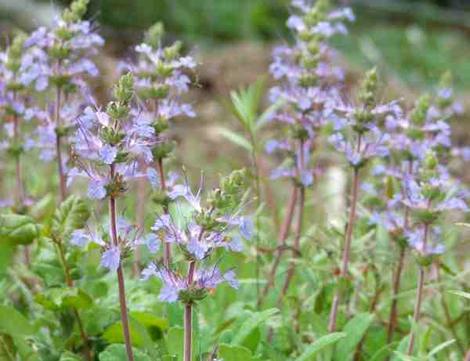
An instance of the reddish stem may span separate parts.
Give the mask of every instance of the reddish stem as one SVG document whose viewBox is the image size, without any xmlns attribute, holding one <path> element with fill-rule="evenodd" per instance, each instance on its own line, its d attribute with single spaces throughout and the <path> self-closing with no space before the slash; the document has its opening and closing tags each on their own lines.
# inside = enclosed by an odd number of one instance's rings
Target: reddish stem
<svg viewBox="0 0 470 361">
<path fill-rule="evenodd" d="M 146 183 L 145 179 L 141 178 L 138 182 L 137 187 L 137 193 L 136 216 L 136 221 L 139 228 L 143 230 L 145 226 L 145 215 L 146 193 Z M 138 277 L 140 272 L 141 260 L 141 251 L 140 247 L 136 247 L 134 255 L 134 260 L 132 270 L 132 274 L 134 277 Z"/>
<path fill-rule="evenodd" d="M 189 303 L 184 305 L 184 361 L 191 361 L 192 359 L 192 303 Z"/>
<path fill-rule="evenodd" d="M 391 306 L 388 326 L 387 333 L 387 340 L 389 344 L 392 341 L 394 332 L 396 328 L 397 321 L 398 299 L 398 295 L 400 287 L 401 276 L 404 264 L 405 252 L 405 248 L 401 246 L 397 267 L 393 279 L 392 302 Z"/>
<path fill-rule="evenodd" d="M 343 249 L 342 262 L 340 274 L 340 278 L 345 279 L 347 276 L 349 267 L 351 246 L 353 232 L 356 214 L 356 210 L 358 197 L 359 183 L 359 173 L 356 167 L 353 174 L 353 181 L 351 191 L 351 207 L 346 231 L 344 248 Z M 334 332 L 336 328 L 337 315 L 340 301 L 341 290 L 337 289 L 334 297 L 330 314 L 328 328 L 329 332 Z"/>
<path fill-rule="evenodd" d="M 295 237 L 293 245 L 293 256 L 290 263 L 282 290 L 279 297 L 278 301 L 281 301 L 287 292 L 291 281 L 294 275 L 296 266 L 297 260 L 300 256 L 300 241 L 302 233 L 303 218 L 305 202 L 305 188 L 300 186 L 299 191 L 300 196 L 299 199 L 297 221 L 295 231 Z"/>
<path fill-rule="evenodd" d="M 289 287 L 291 281 L 294 275 L 295 271 L 296 262 L 300 255 L 300 242 L 302 231 L 303 217 L 305 202 L 305 188 L 302 184 L 299 187 L 300 198 L 299 196 L 299 208 L 297 217 L 297 222 L 295 232 L 295 236 L 293 246 L 293 256 L 291 259 L 289 266 L 284 284 L 279 297 L 278 302 L 280 302 L 286 293 Z M 304 168 L 305 164 L 304 153 L 304 142 L 301 140 L 299 144 L 299 153 L 297 163 L 296 173 L 299 180 L 300 180 L 301 172 Z"/>
<path fill-rule="evenodd" d="M 161 188 L 164 193 L 167 189 L 166 184 L 163 162 L 162 158 L 159 158 L 157 162 L 157 167 L 159 175 Z M 163 257 L 164 264 L 167 268 L 171 263 L 171 244 L 165 241 L 164 246 L 164 259 Z M 168 209 L 165 205 L 163 208 L 165 214 L 168 214 Z"/>
<path fill-rule="evenodd" d="M 128 315 L 126 302 L 125 285 L 121 261 L 117 270 L 118 286 L 121 316 L 121 320 L 123 329 L 123 333 L 127 355 L 128 357 L 128 361 L 134 361 L 130 332 Z M 119 241 L 117 227 L 116 200 L 112 195 L 109 199 L 110 227 L 112 242 L 115 247 L 119 247 Z M 113 163 L 110 167 L 110 174 L 112 180 L 115 176 L 115 168 Z"/>
<path fill-rule="evenodd" d="M 193 306 L 191 302 L 184 304 L 184 361 L 192 361 L 192 306 Z M 188 273 L 187 278 L 189 288 L 193 282 L 196 269 L 196 262 L 193 260 L 189 262 Z"/>
<path fill-rule="evenodd" d="M 280 230 L 278 239 L 279 239 L 275 258 L 272 267 L 268 276 L 267 282 L 260 299 L 260 304 L 269 291 L 269 290 L 274 284 L 276 273 L 280 263 L 282 255 L 286 247 L 286 242 L 292 223 L 295 208 L 297 201 L 298 187 L 294 185 L 292 189 L 288 204 L 286 216 Z"/>
<path fill-rule="evenodd" d="M 413 317 L 414 325 L 418 324 L 420 317 L 421 307 L 422 303 L 424 286 L 425 276 L 425 272 L 424 267 L 420 265 L 418 275 L 417 290 L 414 310 Z M 410 336 L 409 344 L 407 351 L 407 355 L 411 355 L 413 352 L 415 341 L 416 336 L 412 329 Z M 429 224 L 425 224 L 424 226 L 423 245 L 423 249 L 422 251 L 424 255 L 426 251 L 429 229 Z"/>
<path fill-rule="evenodd" d="M 63 164 L 62 156 L 61 143 L 61 136 L 60 132 L 62 132 L 61 125 L 60 113 L 61 101 L 61 88 L 57 86 L 56 91 L 55 112 L 54 112 L 56 128 L 56 145 L 57 161 L 59 178 L 60 194 L 60 199 L 62 203 L 67 197 L 66 180 Z"/>
<path fill-rule="evenodd" d="M 400 288 L 401 276 L 404 264 L 404 260 L 406 253 L 406 249 L 400 245 L 400 251 L 399 258 L 396 270 L 394 274 L 392 292 L 392 301 L 389 319 L 387 333 L 387 340 L 389 344 L 392 341 L 394 332 L 396 328 L 397 322 L 398 296 Z M 410 211 L 409 207 L 405 206 L 404 215 L 404 221 L 403 228 L 405 232 L 409 226 L 409 215 Z M 408 163 L 407 175 L 411 175 L 413 172 L 413 162 L 411 159 Z"/>
</svg>

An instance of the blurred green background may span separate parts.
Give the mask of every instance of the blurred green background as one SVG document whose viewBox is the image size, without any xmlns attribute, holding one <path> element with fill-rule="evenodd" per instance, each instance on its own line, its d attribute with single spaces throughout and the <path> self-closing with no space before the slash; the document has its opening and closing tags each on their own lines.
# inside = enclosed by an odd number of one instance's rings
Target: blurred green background
<svg viewBox="0 0 470 361">
<path fill-rule="evenodd" d="M 336 44 L 351 66 L 362 68 L 376 62 L 397 80 L 413 87 L 431 86 L 443 71 L 450 68 L 456 79 L 456 85 L 459 90 L 469 89 L 470 83 L 470 0 L 358 0 L 341 2 L 351 4 L 358 18 L 351 30 L 351 36 L 336 40 Z M 172 37 L 182 38 L 191 46 L 197 44 L 204 50 L 235 42 L 275 43 L 290 37 L 284 25 L 289 11 L 290 0 L 91 0 L 88 16 L 97 21 L 115 53 L 122 55 L 139 38 L 143 30 L 156 21 L 163 21 Z M 0 15 L 2 30 L 17 26 L 28 28 L 51 20 L 53 11 L 68 3 L 68 1 L 0 0 Z"/>
</svg>

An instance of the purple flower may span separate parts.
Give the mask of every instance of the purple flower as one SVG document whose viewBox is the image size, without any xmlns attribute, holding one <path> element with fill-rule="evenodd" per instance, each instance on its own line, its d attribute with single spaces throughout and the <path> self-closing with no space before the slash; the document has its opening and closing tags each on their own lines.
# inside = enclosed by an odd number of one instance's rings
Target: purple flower
<svg viewBox="0 0 470 361">
<path fill-rule="evenodd" d="M 80 230 L 75 230 L 71 235 L 70 241 L 72 245 L 82 248 L 86 247 L 90 241 L 89 235 L 82 229 L 78 229 Z"/>
<path fill-rule="evenodd" d="M 243 238 L 249 241 L 252 237 L 254 232 L 254 225 L 252 219 L 244 217 L 240 217 L 240 233 Z"/>
<path fill-rule="evenodd" d="M 192 283 L 188 282 L 188 279 L 166 268 L 158 267 L 152 263 L 142 272 L 142 278 L 145 280 L 151 277 L 156 277 L 160 279 L 163 284 L 160 291 L 159 300 L 172 303 L 178 300 L 181 291 L 187 291 L 191 292 L 202 291 L 209 291 L 216 288 L 220 283 L 227 282 L 232 288 L 238 288 L 239 284 L 235 277 L 235 273 L 231 270 L 222 275 L 221 271 L 216 267 L 197 269 L 194 275 Z"/>
<path fill-rule="evenodd" d="M 107 144 L 106 143 L 99 151 L 99 156 L 102 162 L 109 165 L 113 164 L 116 158 L 117 154 L 117 149 L 114 147 Z"/>
<path fill-rule="evenodd" d="M 157 172 L 154 168 L 148 168 L 147 171 L 147 178 L 149 181 L 153 189 L 156 189 L 160 187 L 160 183 L 159 176 Z"/>
<path fill-rule="evenodd" d="M 121 252 L 118 246 L 112 246 L 111 247 L 105 250 L 102 255 L 101 260 L 101 266 L 111 271 L 116 272 L 120 265 L 120 262 Z"/>
<path fill-rule="evenodd" d="M 192 191 L 189 185 L 187 183 L 183 185 L 174 185 L 170 191 L 168 192 L 168 196 L 172 199 L 176 199 L 180 197 L 181 197 L 185 198 L 188 203 L 196 210 L 199 211 L 201 210 L 200 199 L 200 194 L 201 190 L 199 188 L 199 190 L 195 195 Z"/>
<path fill-rule="evenodd" d="M 422 256 L 426 256 L 439 255 L 445 252 L 445 248 L 442 243 L 441 230 L 437 227 L 433 227 L 428 231 L 427 240 L 424 244 L 424 234 L 425 230 L 424 227 L 420 227 L 412 231 L 407 234 L 409 245 Z"/>
<path fill-rule="evenodd" d="M 160 241 L 158 237 L 154 234 L 150 233 L 152 234 L 148 234 L 143 240 L 143 243 L 147 246 L 148 250 L 153 254 L 157 253 L 160 247 Z"/>
<path fill-rule="evenodd" d="M 88 189 L 88 196 L 92 199 L 100 200 L 105 198 L 107 194 L 106 188 L 106 183 L 102 180 L 93 180 L 93 179 L 89 182 Z"/>
</svg>

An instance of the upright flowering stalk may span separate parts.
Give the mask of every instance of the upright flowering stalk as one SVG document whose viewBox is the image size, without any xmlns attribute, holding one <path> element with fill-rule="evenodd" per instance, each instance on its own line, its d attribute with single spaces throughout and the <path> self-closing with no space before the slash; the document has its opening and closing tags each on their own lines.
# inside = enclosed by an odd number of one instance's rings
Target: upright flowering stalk
<svg viewBox="0 0 470 361">
<path fill-rule="evenodd" d="M 56 158 L 58 169 L 61 201 L 65 200 L 67 193 L 66 187 L 67 169 L 67 156 L 63 148 L 64 139 L 68 136 L 76 118 L 80 112 L 80 106 L 85 102 L 82 98 L 88 98 L 89 90 L 85 80 L 85 76 L 95 76 L 99 73 L 97 68 L 90 58 L 103 43 L 102 38 L 93 31 L 91 22 L 82 20 L 89 0 L 75 0 L 56 22 L 52 28 L 40 27 L 26 40 L 25 45 L 28 49 L 28 56 L 22 63 L 23 73 L 21 81 L 25 84 L 33 84 L 38 92 L 50 91 L 54 100 L 47 99 L 50 111 L 37 130 L 37 145 L 41 150 L 41 158 L 47 161 Z"/>
<path fill-rule="evenodd" d="M 219 248 L 229 251 L 240 251 L 242 247 L 240 235 L 246 239 L 251 239 L 253 225 L 250 221 L 240 215 L 240 206 L 243 202 L 245 175 L 243 171 L 235 171 L 229 176 L 221 180 L 220 186 L 212 191 L 203 203 L 201 199 L 201 188 L 195 195 L 191 190 L 188 184 L 176 184 L 169 193 L 170 199 L 184 198 L 191 208 L 191 212 L 184 217 L 184 221 L 177 221 L 172 213 L 164 214 L 157 218 L 152 229 L 163 243 L 171 243 L 178 247 L 182 254 L 185 262 L 179 267 L 175 265 L 168 266 L 151 263 L 143 272 L 144 279 L 154 276 L 160 279 L 163 283 L 160 293 L 160 300 L 168 302 L 180 301 L 184 306 L 184 361 L 192 361 L 192 316 L 193 306 L 203 299 L 222 282 L 227 282 L 236 289 L 238 286 L 233 269 L 223 274 L 211 260 L 211 256 Z"/>
<path fill-rule="evenodd" d="M 311 1 L 295 0 L 291 3 L 297 12 L 288 19 L 287 25 L 294 32 L 295 44 L 291 46 L 280 46 L 274 50 L 274 59 L 270 69 L 273 76 L 280 84 L 271 90 L 270 96 L 273 103 L 282 100 L 285 104 L 272 118 L 285 126 L 289 135 L 286 139 L 267 141 L 266 148 L 268 153 L 280 152 L 285 156 L 285 162 L 272 173 L 272 178 L 289 178 L 293 184 L 292 195 L 279 236 L 279 246 L 263 293 L 264 297 L 274 282 L 276 272 L 281 260 L 282 250 L 286 248 L 286 243 L 296 206 L 298 205 L 296 232 L 293 249 L 295 258 L 299 255 L 301 230 L 305 196 L 305 188 L 313 184 L 313 170 L 310 163 L 310 156 L 315 144 L 317 134 L 322 127 L 337 118 L 333 112 L 335 101 L 339 98 L 343 77 L 343 71 L 332 64 L 333 52 L 326 41 L 335 34 L 343 34 L 347 32 L 344 21 L 351 21 L 355 18 L 349 8 L 330 11 L 328 1 L 318 0 L 313 7 Z M 282 293 L 286 292 L 294 271 L 295 263 L 291 263 Z"/>
<path fill-rule="evenodd" d="M 421 96 L 416 103 L 414 109 L 406 116 L 400 117 L 388 117 L 385 123 L 385 127 L 390 135 L 390 147 L 392 154 L 387 168 L 385 168 L 383 174 L 401 181 L 414 176 L 418 165 L 430 149 L 434 149 L 443 155 L 449 153 L 451 145 L 450 134 L 450 127 L 446 121 L 460 111 L 460 107 L 452 98 L 449 76 L 446 72 L 441 81 L 436 95 L 433 99 L 428 95 Z M 408 247 L 405 235 L 410 225 L 410 209 L 402 203 L 403 190 L 390 188 L 392 194 L 385 211 L 382 223 L 399 246 L 399 257 L 393 277 L 392 290 L 392 300 L 387 333 L 388 341 L 391 342 L 396 325 L 398 299 L 401 277 L 406 251 Z M 388 182 L 391 186 L 394 182 Z"/>
<path fill-rule="evenodd" d="M 467 207 L 463 199 L 459 195 L 450 193 L 450 183 L 446 169 L 440 164 L 435 154 L 430 152 L 423 160 L 415 177 L 406 179 L 403 202 L 411 211 L 411 215 L 415 221 L 414 228 L 408 232 L 407 236 L 409 244 L 415 251 L 419 267 L 415 306 L 413 314 L 414 325 L 418 324 L 420 319 L 425 279 L 426 267 L 432 263 L 432 258 L 444 252 L 444 248 L 441 238 L 441 230 L 438 224 L 439 219 L 445 211 L 454 210 L 467 211 Z M 410 336 L 407 353 L 409 356 L 413 353 L 416 335 L 413 329 Z"/>
<path fill-rule="evenodd" d="M 24 47 L 25 35 L 19 34 L 14 37 L 10 45 L 5 51 L 0 53 L 0 109 L 3 129 L 6 136 L 0 143 L 0 150 L 11 156 L 15 163 L 15 184 L 13 200 L 6 200 L 6 205 L 13 205 L 16 212 L 23 213 L 26 204 L 24 184 L 21 161 L 22 154 L 31 146 L 31 141 L 25 133 L 23 123 L 30 120 L 34 115 L 34 111 L 27 106 L 26 86 L 20 82 L 22 72 L 21 65 L 24 58 Z"/>
<path fill-rule="evenodd" d="M 101 200 L 107 198 L 109 211 L 109 234 L 107 243 L 102 242 L 100 237 L 88 237 L 105 248 L 102 259 L 102 265 L 117 274 L 122 325 L 124 338 L 129 361 L 134 359 L 131 343 L 121 256 L 128 254 L 134 243 L 127 231 L 123 234 L 119 229 L 117 213 L 117 199 L 121 197 L 126 193 L 129 180 L 134 179 L 141 175 L 138 168 L 141 161 L 146 159 L 149 149 L 146 145 L 145 139 L 141 139 L 141 130 L 139 120 L 130 115 L 131 103 L 134 93 L 132 75 L 130 73 L 121 77 L 114 89 L 114 100 L 108 103 L 106 111 L 87 109 L 80 118 L 73 144 L 73 159 L 75 166 L 70 172 L 71 176 L 86 176 L 89 180 L 88 195 L 92 198 Z M 79 239 L 83 239 L 83 231 L 75 236 Z"/>
<path fill-rule="evenodd" d="M 179 41 L 169 46 L 163 46 L 162 41 L 164 31 L 162 23 L 157 23 L 149 29 L 142 44 L 135 47 L 138 57 L 136 64 L 124 64 L 123 68 L 130 70 L 135 74 L 135 87 L 137 98 L 137 107 L 132 111 L 138 116 L 140 127 L 148 132 L 143 136 L 152 144 L 151 151 L 147 157 L 152 159 L 153 166 L 148 167 L 149 176 L 159 180 L 161 194 L 155 198 L 165 199 L 168 192 L 168 181 L 164 166 L 164 161 L 169 158 L 173 150 L 174 144 L 169 132 L 170 122 L 179 116 L 194 117 L 195 113 L 190 105 L 181 100 L 181 96 L 188 92 L 191 81 L 187 74 L 195 68 L 196 62 L 190 57 L 181 55 L 182 45 Z M 165 243 L 164 261 L 167 266 L 171 261 L 171 243 Z M 168 215 L 168 206 L 162 201 L 163 212 Z"/>
<path fill-rule="evenodd" d="M 360 185 L 360 171 L 371 158 L 387 156 L 388 152 L 387 143 L 390 137 L 379 129 L 378 123 L 389 114 L 398 112 L 400 110 L 394 102 L 387 104 L 378 104 L 377 97 L 378 84 L 376 70 L 372 69 L 366 75 L 360 90 L 358 99 L 360 103 L 356 106 L 352 105 L 342 105 L 337 108 L 338 112 L 344 116 L 344 120 L 337 122 L 337 132 L 330 137 L 330 141 L 336 149 L 344 153 L 352 171 L 352 180 L 349 216 L 344 240 L 340 272 L 340 283 L 333 299 L 329 320 L 328 331 L 333 332 L 336 328 L 336 322 L 339 305 L 343 291 L 342 286 L 348 275 L 352 240 L 353 236 Z"/>
</svg>

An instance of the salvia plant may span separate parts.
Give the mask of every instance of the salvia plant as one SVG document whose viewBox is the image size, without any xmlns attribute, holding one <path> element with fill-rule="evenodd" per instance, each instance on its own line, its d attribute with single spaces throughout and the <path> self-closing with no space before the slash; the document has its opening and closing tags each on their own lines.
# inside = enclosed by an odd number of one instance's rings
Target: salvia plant
<svg viewBox="0 0 470 361">
<path fill-rule="evenodd" d="M 135 84 L 137 101 L 133 111 L 138 118 L 141 134 L 146 140 L 150 146 L 145 148 L 147 152 L 146 157 L 147 163 L 152 163 L 146 168 L 153 187 L 160 186 L 154 197 L 159 200 L 164 212 L 168 214 L 168 208 L 165 202 L 167 195 L 168 172 L 165 171 L 164 162 L 171 156 L 174 145 L 170 132 L 170 122 L 180 116 L 192 117 L 196 115 L 191 105 L 183 101 L 181 96 L 188 92 L 191 82 L 190 76 L 197 63 L 189 56 L 182 56 L 182 42 L 176 42 L 168 46 L 163 46 L 164 27 L 160 22 L 150 28 L 145 35 L 144 42 L 134 48 L 138 55 L 137 62 L 122 64 L 122 68 L 133 72 L 135 79 Z M 171 260 L 171 245 L 165 242 L 165 264 L 169 264 Z"/>
<path fill-rule="evenodd" d="M 94 30 L 92 22 L 82 20 L 87 8 L 88 0 L 74 1 L 54 23 L 51 28 L 41 27 L 35 31 L 31 35 L 24 43 L 27 53 L 23 62 L 21 80 L 25 85 L 33 85 L 37 92 L 46 93 L 45 111 L 39 115 L 40 121 L 37 127 L 35 145 L 40 151 L 40 158 L 45 161 L 56 160 L 58 172 L 60 195 L 60 201 L 66 200 L 67 192 L 67 164 L 68 158 L 67 145 L 67 139 L 83 104 L 90 102 L 88 84 L 85 80 L 86 76 L 97 77 L 98 69 L 90 57 L 96 54 L 98 48 L 103 44 L 103 40 Z"/>
<path fill-rule="evenodd" d="M 183 142 L 205 143 L 187 122 L 183 128 L 174 126 L 181 120 L 198 117 L 191 93 L 197 82 L 197 63 L 180 41 L 168 42 L 162 22 L 153 25 L 114 70 L 117 78 L 108 95 L 95 94 L 96 82 L 102 79 L 97 65 L 104 42 L 95 23 L 86 19 L 88 0 L 75 0 L 49 26 L 8 38 L 0 56 L 0 163 L 2 194 L 0 221 L 0 359 L 41 361 L 256 360 L 338 361 L 353 360 L 468 360 L 468 278 L 462 266 L 465 249 L 460 241 L 469 225 L 465 222 L 469 192 L 458 176 L 468 158 L 465 145 L 455 148 L 452 126 L 465 112 L 452 87 L 452 76 L 446 72 L 435 88 L 414 99 L 392 98 L 377 67 L 370 69 L 353 85 L 330 39 L 347 35 L 347 24 L 356 19 L 349 7 L 335 9 L 329 1 L 292 0 L 287 26 L 293 37 L 273 51 L 269 94 L 265 95 L 265 78 L 230 94 L 230 109 L 238 122 L 239 133 L 228 124 L 207 130 L 242 148 L 246 154 L 226 154 L 223 146 L 214 152 L 223 157 L 226 174 L 213 174 L 194 162 L 184 165 Z M 338 222 L 327 222 L 320 214 L 333 212 L 333 202 Z M 329 167 L 334 168 L 337 179 L 330 180 Z"/>
</svg>

